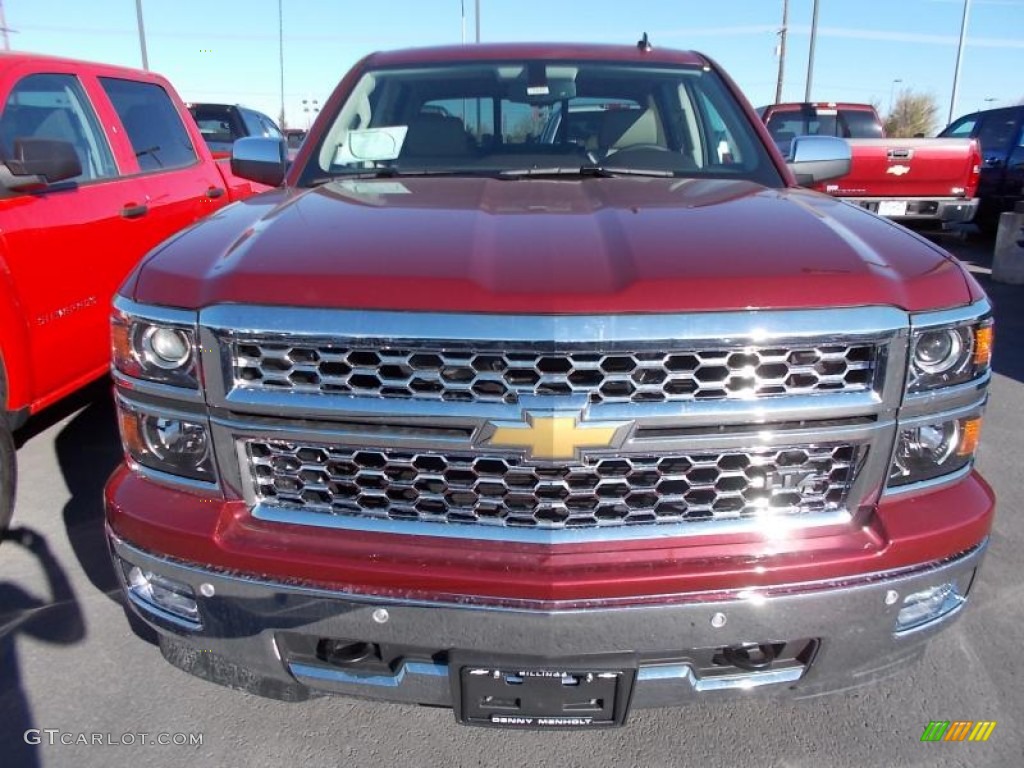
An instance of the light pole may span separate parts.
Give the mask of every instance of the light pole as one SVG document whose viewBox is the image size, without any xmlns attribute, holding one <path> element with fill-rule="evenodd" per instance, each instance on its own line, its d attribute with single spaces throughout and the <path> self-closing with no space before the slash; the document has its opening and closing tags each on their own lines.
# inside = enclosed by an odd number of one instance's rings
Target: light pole
<svg viewBox="0 0 1024 768">
<path fill-rule="evenodd" d="M 278 0 L 279 12 L 279 58 L 280 80 L 280 107 L 279 124 L 282 129 L 286 128 L 285 105 L 284 80 L 283 29 L 283 0 Z"/>
<path fill-rule="evenodd" d="M 964 0 L 964 4 L 960 35 L 956 58 L 955 69 L 949 112 L 947 124 L 952 123 L 955 114 L 963 52 L 965 44 L 971 0 Z"/>
<path fill-rule="evenodd" d="M 137 22 L 143 69 L 148 71 L 148 59 L 144 25 L 143 19 L 142 0 L 136 0 Z"/>
<path fill-rule="evenodd" d="M 889 105 L 888 106 L 887 117 L 891 116 L 893 108 L 894 100 L 894 95 L 895 89 L 897 84 L 901 84 L 903 82 L 901 78 L 897 78 L 892 80 L 890 91 Z"/>
<path fill-rule="evenodd" d="M 813 6 L 812 21 L 810 36 L 809 56 L 804 101 L 810 102 L 813 74 L 814 59 L 818 24 L 819 8 L 819 0 L 814 0 Z"/>
</svg>

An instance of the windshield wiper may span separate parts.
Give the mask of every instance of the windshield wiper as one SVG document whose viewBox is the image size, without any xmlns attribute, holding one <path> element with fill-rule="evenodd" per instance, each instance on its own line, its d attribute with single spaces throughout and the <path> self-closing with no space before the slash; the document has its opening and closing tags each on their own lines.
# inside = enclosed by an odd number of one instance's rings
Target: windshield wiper
<svg viewBox="0 0 1024 768">
<path fill-rule="evenodd" d="M 609 178 L 626 175 L 665 178 L 673 178 L 676 174 L 670 170 L 609 167 L 596 165 L 583 165 L 581 166 L 566 166 L 542 167 L 503 170 L 498 173 L 499 178 L 511 179 L 529 177 L 558 176 L 572 176 L 602 178 Z"/>
</svg>

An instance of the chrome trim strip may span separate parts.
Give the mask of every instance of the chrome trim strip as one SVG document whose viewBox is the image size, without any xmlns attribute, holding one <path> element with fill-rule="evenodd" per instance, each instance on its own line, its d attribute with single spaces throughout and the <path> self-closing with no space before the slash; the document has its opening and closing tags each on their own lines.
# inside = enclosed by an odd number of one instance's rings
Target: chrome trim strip
<svg viewBox="0 0 1024 768">
<path fill-rule="evenodd" d="M 421 344 L 425 341 L 450 341 L 518 343 L 523 342 L 544 345 L 631 342 L 639 340 L 710 341 L 720 345 L 736 341 L 757 342 L 814 337 L 842 340 L 883 337 L 909 325 L 906 313 L 893 307 L 879 306 L 822 310 L 756 310 L 675 314 L 593 315 L 521 315 L 333 310 L 270 306 L 217 305 L 200 310 L 199 324 L 227 337 L 258 335 L 300 337 L 306 339 L 348 337 L 386 341 L 408 339 Z"/>
<path fill-rule="evenodd" d="M 679 538 L 698 536 L 716 536 L 743 533 L 761 534 L 766 538 L 776 538 L 789 530 L 802 532 L 814 529 L 847 524 L 852 518 L 848 511 L 800 514 L 768 518 L 752 518 L 674 523 L 600 526 L 587 528 L 537 529 L 522 527 L 503 527 L 466 523 L 450 523 L 403 521 L 352 515 L 334 515 L 256 503 L 252 510 L 252 516 L 261 521 L 348 531 L 423 536 L 454 540 L 478 540 L 552 545 Z"/>
<path fill-rule="evenodd" d="M 782 669 L 742 674 L 717 676 L 706 678 L 698 678 L 691 682 L 698 692 L 738 689 L 747 690 L 769 685 L 796 681 L 802 678 L 808 668 L 801 666 L 795 666 Z"/>
<path fill-rule="evenodd" d="M 178 401 L 202 406 L 206 404 L 203 392 L 198 389 L 189 389 L 141 379 L 128 376 L 115 368 L 111 365 L 111 374 L 114 384 L 119 390 L 136 395 L 146 396 L 163 400 Z"/>
<path fill-rule="evenodd" d="M 884 499 L 896 497 L 909 494 L 926 492 L 957 483 L 969 475 L 975 469 L 973 461 L 966 466 L 946 475 L 914 483 L 896 486 L 887 486 L 882 495 Z"/>
<path fill-rule="evenodd" d="M 196 310 L 189 310 L 149 304 L 140 304 L 121 295 L 116 295 L 113 300 L 112 305 L 114 309 L 129 315 L 143 319 L 157 322 L 190 326 L 195 328 L 199 314 Z"/>
<path fill-rule="evenodd" d="M 348 684 L 366 685 L 390 688 L 396 688 L 402 685 L 407 675 L 429 677 L 448 677 L 448 666 L 418 662 L 404 662 L 394 675 L 363 675 L 351 673 L 341 669 L 323 667 L 295 662 L 289 662 L 286 667 L 300 682 L 302 678 Z"/>
<path fill-rule="evenodd" d="M 992 307 L 987 298 L 983 298 L 975 303 L 960 307 L 932 312 L 913 313 L 909 315 L 911 330 L 917 330 L 923 328 L 946 325 L 952 325 L 964 323 L 984 317 L 992 312 Z"/>
<path fill-rule="evenodd" d="M 990 370 L 982 376 L 972 381 L 956 385 L 917 392 L 907 394 L 900 412 L 901 419 L 907 419 L 918 415 L 933 414 L 941 410 L 955 408 L 976 401 L 980 398 L 986 397 L 986 392 L 991 382 L 992 375 Z"/>
</svg>

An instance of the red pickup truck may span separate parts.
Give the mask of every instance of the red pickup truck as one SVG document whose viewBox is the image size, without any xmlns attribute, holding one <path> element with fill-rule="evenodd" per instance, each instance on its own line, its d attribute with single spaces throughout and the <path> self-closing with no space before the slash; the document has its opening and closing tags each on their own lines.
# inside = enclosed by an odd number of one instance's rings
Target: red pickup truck
<svg viewBox="0 0 1024 768">
<path fill-rule="evenodd" d="M 799 696 L 861 684 L 904 667 L 962 611 L 986 550 L 995 502 L 973 461 L 990 379 L 991 311 L 985 295 L 963 266 L 936 245 L 883 218 L 796 184 L 797 176 L 823 182 L 849 170 L 849 147 L 838 137 L 798 136 L 787 164 L 735 84 L 705 55 L 645 47 L 502 44 L 376 53 L 360 61 L 336 89 L 287 172 L 281 141 L 244 137 L 233 144 L 235 172 L 282 188 L 247 200 L 169 242 L 136 269 L 113 302 L 112 325 L 116 398 L 126 457 L 105 488 L 111 554 L 129 607 L 156 630 L 165 659 L 199 677 L 288 700 L 326 692 L 452 707 L 463 724 L 560 729 L 623 724 L 630 709 L 774 692 Z"/>
<path fill-rule="evenodd" d="M 232 201 L 253 194 L 254 184 L 230 174 L 228 166 L 215 163 L 174 89 L 162 77 L 141 71 L 30 54 L 0 54 L 0 432 L 0 530 L 5 529 L 12 512 L 15 493 L 15 458 L 12 433 L 26 418 L 109 370 L 108 305 L 118 286 L 145 253 L 166 238 Z"/>
<path fill-rule="evenodd" d="M 970 222 L 978 209 L 977 191 L 981 166 L 981 154 L 977 143 L 969 139 L 886 139 L 881 120 L 871 104 L 825 103 L 783 103 L 760 108 L 761 115 L 779 149 L 785 154 L 792 139 L 798 135 L 830 135 L 848 139 L 852 152 L 851 170 L 846 176 L 814 187 L 821 191 L 848 200 L 876 213 L 905 223 L 924 224 L 952 224 Z"/>
</svg>

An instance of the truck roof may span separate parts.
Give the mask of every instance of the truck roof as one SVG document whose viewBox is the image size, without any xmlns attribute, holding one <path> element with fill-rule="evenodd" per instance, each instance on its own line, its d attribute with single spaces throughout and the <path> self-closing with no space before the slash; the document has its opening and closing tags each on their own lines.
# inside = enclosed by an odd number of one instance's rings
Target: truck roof
<svg viewBox="0 0 1024 768">
<path fill-rule="evenodd" d="M 381 66 L 420 64 L 441 61 L 523 59 L 561 59 L 602 60 L 628 62 L 653 62 L 692 66 L 703 66 L 709 63 L 704 56 L 696 52 L 654 47 L 649 50 L 643 50 L 635 44 L 621 45 L 566 43 L 501 43 L 497 44 L 456 45 L 415 48 L 373 53 L 365 61 L 366 65 Z"/>
<path fill-rule="evenodd" d="M 48 62 L 67 68 L 88 68 L 95 71 L 125 77 L 136 80 L 151 80 L 165 82 L 163 76 L 151 71 L 111 64 L 29 52 L 22 52 L 0 51 L 0 67 L 4 68 L 41 62 Z"/>
<path fill-rule="evenodd" d="M 825 109 L 841 109 L 851 111 L 866 111 L 875 112 L 874 105 L 863 103 L 833 102 L 787 102 L 767 105 L 758 109 L 764 110 L 771 109 L 775 111 L 811 108 L 816 110 Z"/>
</svg>

